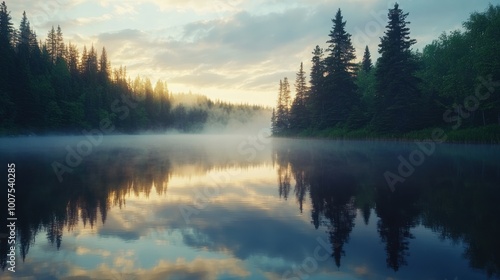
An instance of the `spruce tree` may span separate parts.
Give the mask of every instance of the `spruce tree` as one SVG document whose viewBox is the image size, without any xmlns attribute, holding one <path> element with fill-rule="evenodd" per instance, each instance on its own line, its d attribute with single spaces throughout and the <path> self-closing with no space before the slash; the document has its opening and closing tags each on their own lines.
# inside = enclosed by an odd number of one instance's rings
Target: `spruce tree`
<svg viewBox="0 0 500 280">
<path fill-rule="evenodd" d="M 337 123 L 346 121 L 353 106 L 357 105 L 360 102 L 356 92 L 356 86 L 354 82 L 354 77 L 356 66 L 354 62 L 355 57 L 355 50 L 351 42 L 351 35 L 345 31 L 345 27 L 346 23 L 343 19 L 340 8 L 332 21 L 333 27 L 329 35 L 330 37 L 328 50 L 329 54 L 325 60 L 327 75 L 325 78 L 325 102 L 327 109 L 325 116 L 326 117 L 325 124 L 330 127 L 336 125 Z"/>
<path fill-rule="evenodd" d="M 283 118 L 284 131 L 288 130 L 290 122 L 290 116 L 291 96 L 291 91 L 289 82 L 287 77 L 285 77 L 283 81 L 283 90 L 282 94 L 283 106 L 284 107 L 283 111 L 283 115 L 282 120 Z"/>
<path fill-rule="evenodd" d="M 14 77 L 12 69 L 15 67 L 14 56 L 14 52 L 11 43 L 14 29 L 11 20 L 11 16 L 4 1 L 0 5 L 0 121 L 0 130 L 13 126 L 16 112 L 16 97 L 14 93 L 14 86 L 12 82 Z"/>
<path fill-rule="evenodd" d="M 362 70 L 366 73 L 370 72 L 373 66 L 371 58 L 371 55 L 368 46 L 366 46 L 362 62 Z"/>
<path fill-rule="evenodd" d="M 289 83 L 287 78 L 285 76 L 284 80 L 280 80 L 279 92 L 276 109 L 275 120 L 275 124 L 273 133 L 276 135 L 281 135 L 288 131 L 289 125 L 290 95 L 290 88 Z"/>
<path fill-rule="evenodd" d="M 3 51 L 11 48 L 11 43 L 13 39 L 13 35 L 14 29 L 11 20 L 10 12 L 8 12 L 7 7 L 4 0 L 0 5 L 0 51 Z"/>
<path fill-rule="evenodd" d="M 323 49 L 317 45 L 313 51 L 312 64 L 310 75 L 310 88 L 308 97 L 306 103 L 306 107 L 310 108 L 311 126 L 315 128 L 320 128 L 323 119 L 325 119 L 324 115 L 325 109 L 325 103 L 323 102 L 324 84 L 324 78 L 325 68 L 323 58 Z"/>
<path fill-rule="evenodd" d="M 30 36 L 31 31 L 30 29 L 30 25 L 26 15 L 26 12 L 23 12 L 23 14 L 19 29 L 19 33 L 16 35 L 18 35 L 17 42 L 18 53 L 23 51 L 19 49 L 25 47 L 29 50 Z"/>
<path fill-rule="evenodd" d="M 109 80 L 110 76 L 110 64 L 107 56 L 107 52 L 105 48 L 106 47 L 103 47 L 100 58 L 99 59 L 99 68 L 98 70 L 101 82 L 102 83 L 106 84 Z"/>
<path fill-rule="evenodd" d="M 277 126 L 276 117 L 275 108 L 272 109 L 271 125 L 271 129 L 272 135 L 276 135 L 278 134 L 278 130 Z"/>
<path fill-rule="evenodd" d="M 417 42 L 409 37 L 410 31 L 407 25 L 406 17 L 409 13 L 403 13 L 396 2 L 393 9 L 389 9 L 388 18 L 389 20 L 385 34 L 381 39 L 379 46 L 380 57 L 378 61 L 375 75 L 377 80 L 375 102 L 375 115 L 373 119 L 374 128 L 382 132 L 403 132 L 416 128 L 418 115 L 416 110 L 418 107 L 418 85 L 419 81 L 415 74 L 417 68 L 417 64 L 411 51 L 411 46 Z"/>
<path fill-rule="evenodd" d="M 295 84 L 296 94 L 290 110 L 290 130 L 297 132 L 306 129 L 309 125 L 309 116 L 308 111 L 306 106 L 306 102 L 308 98 L 308 91 L 306 83 L 306 78 L 302 63 L 301 62 L 299 71 L 296 76 L 296 80 Z"/>
<path fill-rule="evenodd" d="M 66 53 L 67 55 L 68 67 L 71 75 L 73 79 L 77 79 L 79 72 L 79 53 L 77 48 L 76 45 L 69 43 L 68 49 Z"/>
<path fill-rule="evenodd" d="M 66 50 L 63 37 L 62 30 L 60 26 L 58 25 L 56 33 L 56 59 L 65 57 L 65 50 Z"/>
<path fill-rule="evenodd" d="M 48 35 L 46 41 L 47 50 L 50 56 L 50 58 L 52 63 L 55 64 L 56 60 L 58 56 L 57 52 L 58 48 L 58 44 L 57 35 L 54 27 L 52 25 L 52 29 L 48 32 Z"/>
</svg>

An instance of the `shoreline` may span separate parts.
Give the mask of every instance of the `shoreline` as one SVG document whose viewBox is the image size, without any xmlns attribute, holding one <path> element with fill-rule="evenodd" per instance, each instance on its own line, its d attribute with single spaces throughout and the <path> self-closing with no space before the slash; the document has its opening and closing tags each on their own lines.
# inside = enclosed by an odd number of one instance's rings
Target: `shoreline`
<svg viewBox="0 0 500 280">
<path fill-rule="evenodd" d="M 437 128 L 428 128 L 421 130 L 398 134 L 387 135 L 375 135 L 377 132 L 369 131 L 364 129 L 350 130 L 338 128 L 319 131 L 304 131 L 300 133 L 293 133 L 278 135 L 271 135 L 270 138 L 280 139 L 321 140 L 348 141 L 396 142 L 406 143 L 423 142 L 431 142 L 453 144 L 476 145 L 500 145 L 500 125 L 491 125 L 487 126 L 456 130 Z M 56 137 L 72 137 L 85 136 L 82 133 L 44 132 L 36 134 L 32 132 L 22 134 L 8 133 L 0 133 L 0 138 L 9 139 L 17 138 Z M 117 132 L 110 134 L 106 134 L 103 136 L 165 135 L 203 135 L 204 133 L 197 132 L 173 133 L 154 131 L 138 132 Z M 435 130 L 442 130 L 443 141 L 436 139 L 432 136 Z M 221 133 L 220 136 L 229 135 L 226 133 Z"/>
<path fill-rule="evenodd" d="M 452 144 L 489 145 L 500 145 L 500 125 L 490 125 L 481 127 L 467 128 L 459 130 L 447 130 L 440 128 L 428 128 L 416 131 L 412 131 L 398 135 L 372 135 L 376 132 L 363 130 L 353 130 L 349 131 L 345 129 L 328 129 L 321 131 L 307 131 L 299 133 L 286 135 L 274 135 L 270 137 L 277 138 L 300 139 L 335 140 L 341 141 L 350 141 L 403 142 L 411 143 L 416 142 L 432 142 Z M 443 130 L 444 141 L 436 141 L 432 136 L 435 129 Z"/>
</svg>

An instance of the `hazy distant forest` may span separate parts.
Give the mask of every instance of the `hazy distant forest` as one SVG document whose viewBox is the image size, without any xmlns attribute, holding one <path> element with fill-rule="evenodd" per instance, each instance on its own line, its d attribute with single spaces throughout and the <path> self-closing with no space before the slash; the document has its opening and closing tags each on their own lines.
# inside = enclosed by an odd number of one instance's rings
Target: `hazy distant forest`
<svg viewBox="0 0 500 280">
<path fill-rule="evenodd" d="M 0 11 L 0 134 L 9 135 L 28 135 L 50 133 L 78 133 L 85 129 L 100 127 L 112 127 L 114 132 L 128 133 L 174 129 L 181 132 L 198 132 L 209 127 L 214 131 L 222 131 L 227 127 L 235 127 L 243 125 L 263 115 L 270 116 L 270 110 L 258 106 L 236 105 L 218 101 L 213 101 L 204 96 L 191 94 L 172 94 L 164 81 L 158 81 L 154 84 L 147 78 L 137 77 L 133 80 L 128 77 L 126 67 L 111 68 L 105 48 L 98 50 L 93 47 L 84 46 L 81 54 L 76 45 L 65 43 L 62 30 L 59 26 L 50 30 L 44 39 L 39 38 L 31 27 L 25 12 L 17 30 L 14 26 L 6 4 L 2 2 Z"/>
<path fill-rule="evenodd" d="M 301 63 L 295 82 L 295 96 L 292 101 L 290 83 L 287 77 L 280 81 L 278 101 L 272 117 L 272 127 L 274 136 L 316 136 L 340 138 L 381 138 L 430 139 L 433 129 L 442 128 L 447 134 L 448 141 L 475 141 L 500 143 L 500 6 L 490 5 L 484 12 L 471 14 L 470 18 L 463 24 L 464 30 L 444 33 L 420 52 L 411 48 L 417 42 L 411 38 L 407 15 L 396 3 L 394 8 L 389 10 L 386 29 L 381 38 L 378 50 L 380 56 L 376 63 L 372 63 L 370 51 L 367 45 L 361 63 L 356 63 L 355 49 L 351 42 L 351 35 L 345 31 L 346 22 L 339 9 L 333 20 L 333 26 L 329 35 L 328 48 L 324 50 L 318 46 L 314 48 L 308 84 L 305 71 Z"/>
</svg>

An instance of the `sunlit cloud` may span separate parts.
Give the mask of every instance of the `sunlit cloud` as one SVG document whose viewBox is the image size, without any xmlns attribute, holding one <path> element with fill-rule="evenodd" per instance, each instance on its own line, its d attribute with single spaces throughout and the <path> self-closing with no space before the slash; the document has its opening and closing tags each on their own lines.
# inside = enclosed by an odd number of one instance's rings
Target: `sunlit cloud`
<svg viewBox="0 0 500 280">
<path fill-rule="evenodd" d="M 333 17 L 338 8 L 342 8 L 347 31 L 351 33 L 358 60 L 361 59 L 365 45 L 369 46 L 374 60 L 378 57 L 378 45 L 386 24 L 387 10 L 395 1 L 383 0 L 355 0 L 345 1 L 307 0 L 284 1 L 216 0 L 212 1 L 178 0 L 167 1 L 159 0 L 60 0 L 40 1 L 17 0 L 7 2 L 17 27 L 23 9 L 27 10 L 28 16 L 42 42 L 51 26 L 61 25 L 66 39 L 80 46 L 93 44 L 99 48 L 106 47 L 114 67 L 127 66 L 129 75 L 133 77 L 140 75 L 167 81 L 173 91 L 204 93 L 214 98 L 223 98 L 230 101 L 274 105 L 278 81 L 286 76 L 293 81 L 300 62 L 304 62 L 306 73 L 310 68 L 311 52 L 316 45 L 326 48 Z M 420 50 L 443 32 L 459 28 L 471 12 L 486 8 L 489 0 L 444 2 L 400 0 L 401 7 L 408 12 L 412 37 L 417 39 L 416 49 Z"/>
<path fill-rule="evenodd" d="M 109 250 L 97 249 L 92 249 L 80 246 L 79 245 L 76 249 L 76 254 L 81 255 L 96 255 L 104 257 L 108 257 L 112 254 L 111 253 Z"/>
<path fill-rule="evenodd" d="M 133 5 L 126 3 L 122 3 L 124 4 L 118 4 L 114 6 L 114 10 L 115 14 L 120 15 L 125 15 L 136 14 L 138 13 L 136 9 L 135 9 Z"/>
<path fill-rule="evenodd" d="M 93 17 L 84 17 L 75 19 L 77 25 L 85 25 L 90 23 L 94 24 L 110 20 L 111 18 L 112 20 L 112 15 L 110 14 L 104 14 L 104 15 Z"/>
</svg>

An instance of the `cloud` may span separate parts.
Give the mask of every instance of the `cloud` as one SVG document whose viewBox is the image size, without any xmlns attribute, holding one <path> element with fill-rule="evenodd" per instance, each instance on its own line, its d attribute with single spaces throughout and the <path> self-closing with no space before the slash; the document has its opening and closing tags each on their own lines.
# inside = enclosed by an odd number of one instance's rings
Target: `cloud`
<svg viewBox="0 0 500 280">
<path fill-rule="evenodd" d="M 311 51 L 317 45 L 326 47 L 332 19 L 338 8 L 342 8 L 347 31 L 351 33 L 359 60 L 366 44 L 370 47 L 373 60 L 378 57 L 378 45 L 387 21 L 387 11 L 395 2 L 391 0 L 352 0 L 348 1 L 306 0 L 285 1 L 281 0 L 268 1 L 260 0 L 217 0 L 213 1 L 177 0 L 166 1 L 160 0 L 54 0 L 44 1 L 16 0 L 8 6 L 19 19 L 24 8 L 29 6 L 28 16 L 40 34 L 45 34 L 51 26 L 60 24 L 66 37 L 74 43 L 95 44 L 106 47 L 113 66 L 125 65 L 132 76 L 139 74 L 156 79 L 161 78 L 174 85 L 172 88 L 187 88 L 199 92 L 221 90 L 236 90 L 240 93 L 264 92 L 273 97 L 260 103 L 274 104 L 277 82 L 285 76 L 293 81 L 300 62 L 304 62 L 306 71 L 310 68 Z M 411 36 L 419 41 L 414 47 L 420 50 L 443 32 L 458 28 L 471 12 L 487 6 L 488 0 L 462 1 L 447 0 L 436 3 L 429 0 L 416 1 L 400 0 L 400 7 L 409 14 Z M 248 100 L 256 101 L 250 96 Z"/>
<path fill-rule="evenodd" d="M 118 4 L 114 5 L 114 13 L 118 15 L 123 15 L 136 14 L 138 13 L 135 7 L 132 5 L 128 3 L 121 3 L 123 4 Z"/>
<path fill-rule="evenodd" d="M 112 19 L 112 14 L 104 14 L 100 16 L 90 17 L 83 17 L 75 19 L 74 22 L 78 25 L 79 25 L 98 24 L 105 21 Z"/>
<path fill-rule="evenodd" d="M 223 276 L 232 276 L 240 279 L 249 276 L 250 272 L 245 268 L 243 262 L 234 258 L 220 259 L 208 259 L 199 257 L 192 260 L 188 260 L 180 258 L 173 262 L 164 260 L 159 260 L 157 264 L 151 268 L 145 269 L 137 266 L 137 264 L 131 260 L 129 255 L 124 255 L 116 258 L 114 263 L 110 265 L 104 263 L 93 269 L 83 269 L 82 267 L 66 261 L 54 262 L 50 260 L 31 260 L 24 264 L 22 269 L 16 271 L 16 277 L 20 277 L 24 279 L 62 279 L 71 280 L 110 279 L 146 279 L 150 280 L 177 279 L 200 279 L 213 280 L 218 279 Z M 2 279 L 15 279 L 10 275 L 5 274 Z"/>
</svg>

